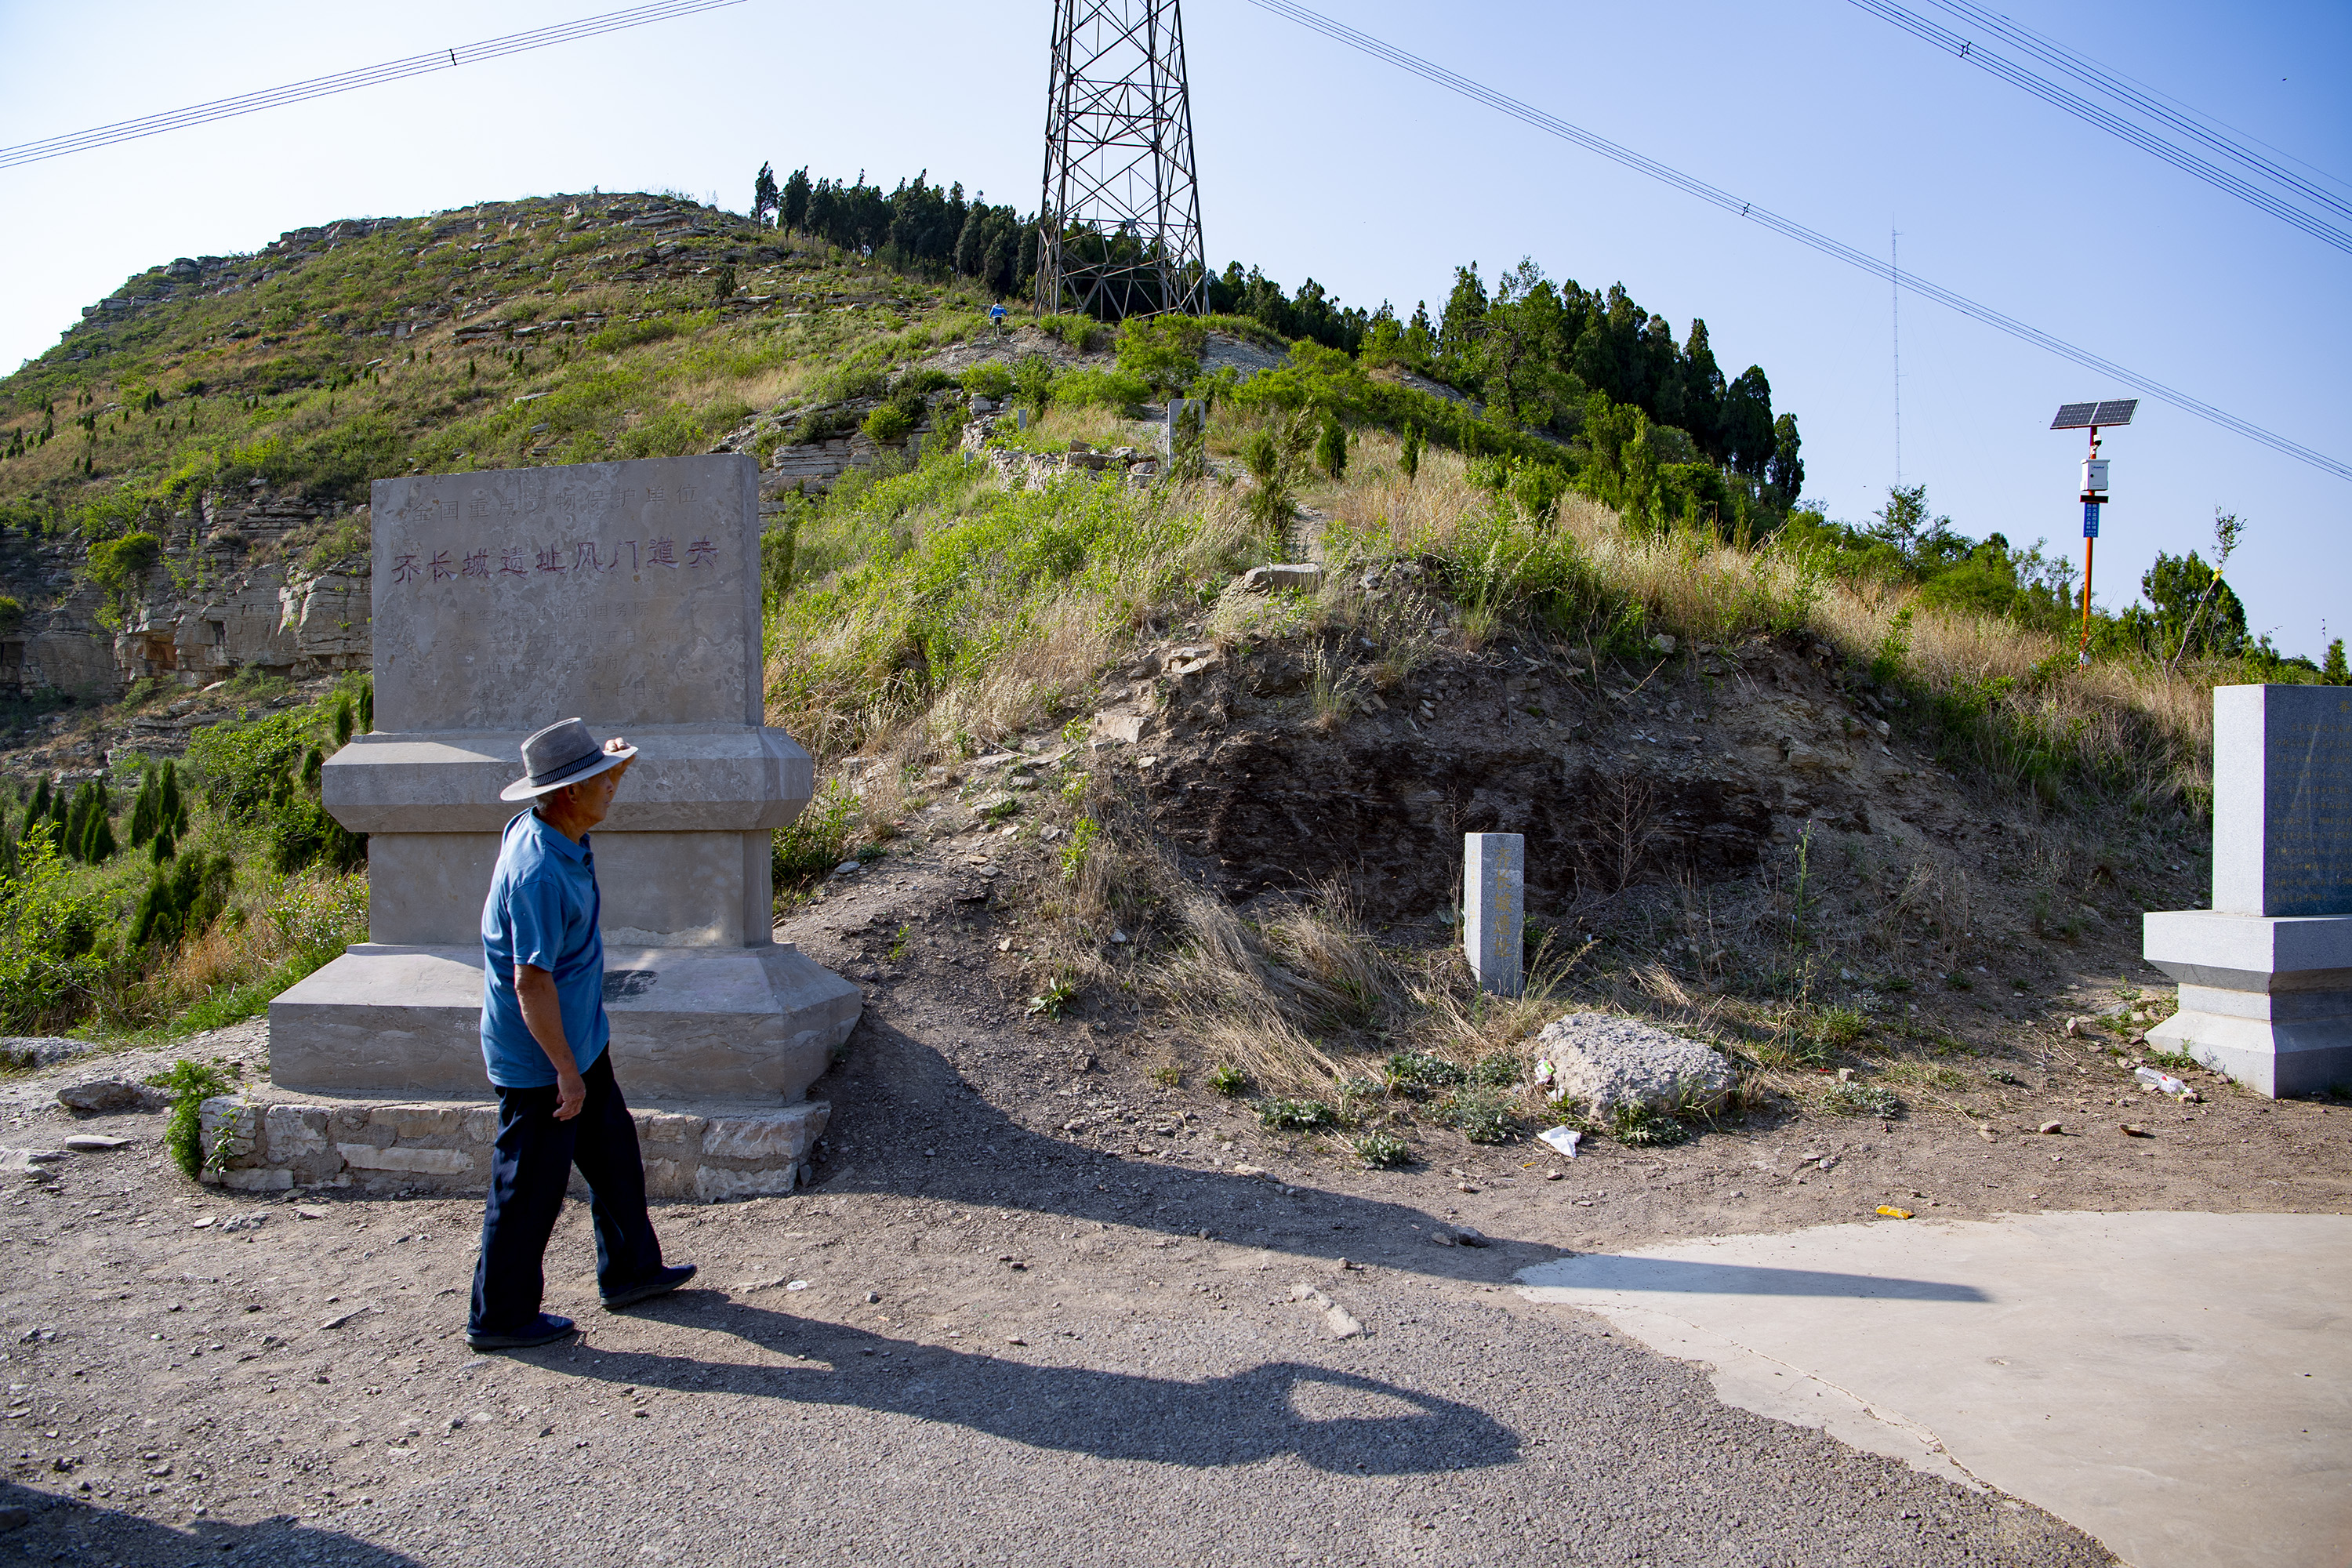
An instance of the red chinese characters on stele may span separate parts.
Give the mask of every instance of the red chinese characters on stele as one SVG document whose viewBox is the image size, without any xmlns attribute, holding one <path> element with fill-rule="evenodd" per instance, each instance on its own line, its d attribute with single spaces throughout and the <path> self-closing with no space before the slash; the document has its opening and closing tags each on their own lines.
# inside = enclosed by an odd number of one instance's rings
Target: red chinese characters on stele
<svg viewBox="0 0 2352 1568">
<path fill-rule="evenodd" d="M 627 567 L 633 574 L 647 567 L 699 569 L 716 567 L 720 551 L 709 539 L 697 539 L 681 546 L 674 537 L 622 540 L 609 546 L 599 541 L 526 546 L 496 546 L 499 564 L 492 568 L 492 548 L 435 552 L 428 557 L 422 550 L 395 552 L 392 580 L 398 584 L 489 582 L 499 577 L 578 574 L 591 576 Z"/>
</svg>

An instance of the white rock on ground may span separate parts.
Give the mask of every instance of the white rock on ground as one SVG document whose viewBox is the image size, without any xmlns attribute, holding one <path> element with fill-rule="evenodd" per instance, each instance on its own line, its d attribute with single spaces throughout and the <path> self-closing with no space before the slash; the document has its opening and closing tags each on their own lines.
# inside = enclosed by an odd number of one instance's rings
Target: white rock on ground
<svg viewBox="0 0 2352 1568">
<path fill-rule="evenodd" d="M 1606 1115 L 1622 1104 L 1638 1103 L 1666 1112 L 1687 1101 L 1711 1108 L 1732 1089 L 1735 1076 L 1728 1061 L 1711 1047 L 1628 1018 L 1586 1012 L 1568 1016 L 1545 1027 L 1538 1037 L 1538 1054 L 1553 1068 L 1553 1088 L 1559 1098 L 1581 1102 L 1595 1115 Z"/>
</svg>

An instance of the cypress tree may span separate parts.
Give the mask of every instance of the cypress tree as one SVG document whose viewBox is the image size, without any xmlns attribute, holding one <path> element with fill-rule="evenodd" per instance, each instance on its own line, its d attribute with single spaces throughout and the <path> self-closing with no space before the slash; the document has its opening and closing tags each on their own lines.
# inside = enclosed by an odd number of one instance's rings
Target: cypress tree
<svg viewBox="0 0 2352 1568">
<path fill-rule="evenodd" d="M 176 836 L 184 832 L 187 825 L 187 809 L 180 793 L 174 763 L 167 759 L 164 765 L 158 798 L 158 829 L 167 829 Z"/>
<path fill-rule="evenodd" d="M 75 791 L 68 800 L 59 800 L 56 805 L 59 846 L 67 855 L 77 859 L 82 858 L 84 837 L 88 830 L 90 802 L 89 787 L 86 784 Z"/>
<path fill-rule="evenodd" d="M 150 844 L 151 862 L 159 868 L 173 858 L 176 852 L 174 834 L 167 824 L 159 829 Z"/>
<path fill-rule="evenodd" d="M 101 865 L 114 854 L 118 847 L 111 829 L 110 818 L 101 807 L 91 811 L 82 845 L 81 858 L 89 864 Z"/>
<path fill-rule="evenodd" d="M 1423 449 L 1423 437 L 1417 426 L 1408 427 L 1400 454 L 1400 465 L 1409 483 L 1416 479 Z"/>
<path fill-rule="evenodd" d="M 45 817 L 48 813 L 52 798 L 50 778 L 45 773 L 38 779 L 28 816 L 28 822 Z"/>
<path fill-rule="evenodd" d="M 338 696 L 332 715 L 335 743 L 338 749 L 349 743 L 354 729 L 355 720 L 352 705 L 348 692 Z"/>
<path fill-rule="evenodd" d="M 135 947 L 166 940 L 163 928 L 169 922 L 169 889 L 159 865 L 153 871 L 136 908 L 131 932 L 131 944 Z"/>
<path fill-rule="evenodd" d="M 1317 444 L 1316 455 L 1318 464 L 1333 482 L 1340 480 L 1344 474 L 1347 459 L 1347 434 L 1336 413 L 1327 413 Z"/>
<path fill-rule="evenodd" d="M 152 769 L 143 773 L 140 789 L 134 800 L 130 825 L 131 844 L 134 848 L 143 846 L 153 835 L 156 829 L 158 814 L 157 776 Z"/>
<path fill-rule="evenodd" d="M 193 854 L 179 858 L 167 881 L 170 907 L 181 931 L 184 934 L 188 929 L 184 917 L 195 903 L 205 867 L 203 855 Z"/>
</svg>

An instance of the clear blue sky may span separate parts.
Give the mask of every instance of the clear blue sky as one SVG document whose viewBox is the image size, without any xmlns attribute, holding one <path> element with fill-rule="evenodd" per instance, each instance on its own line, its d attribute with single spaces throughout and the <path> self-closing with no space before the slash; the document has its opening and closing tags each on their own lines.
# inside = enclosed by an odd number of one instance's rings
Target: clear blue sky
<svg viewBox="0 0 2352 1568">
<path fill-rule="evenodd" d="M 1644 5 L 1335 4 L 1346 21 L 1858 247 L 1881 249 L 1899 226 L 1904 267 L 2337 458 L 2352 461 L 2352 259 L 1910 37 L 1843 0 L 1760 6 L 1676 0 Z M 11 243 L 0 250 L 0 364 L 35 353 L 124 277 L 174 256 L 250 250 L 288 228 L 348 216 L 407 214 L 535 192 L 668 187 L 743 208 L 759 163 L 891 182 L 922 169 L 1030 210 L 1037 200 L 1050 6 L 904 3 L 878 8 L 755 0 L 723 11 L 1 173 Z M 1475 259 L 1489 276 L 1526 256 L 1591 287 L 1618 281 L 1681 331 L 1702 314 L 1727 371 L 1759 362 L 1803 428 L 1809 497 L 1856 521 L 1879 504 L 1896 470 L 1889 298 L 1884 285 L 1234 0 L 1196 0 L 1185 12 L 1209 252 L 1258 265 L 1290 287 L 1310 273 L 1350 303 L 1441 301 L 1455 265 Z M 414 0 L 399 7 L 96 0 L 0 12 L 0 145 L 595 14 L 613 0 Z M 2099 599 L 2125 603 L 2157 549 L 2206 548 L 2217 504 L 2250 524 L 2232 574 L 2255 627 L 2308 656 L 2352 628 L 2352 485 L 2151 402 L 2108 445 L 2116 497 L 2101 538 Z M 1908 297 L 1902 307 L 1902 472 L 1963 531 L 2081 548 L 2074 488 L 2081 437 L 2044 430 L 2058 403 L 2130 392 Z M 2352 180 L 2352 6 L 2308 4 L 2236 7 L 2064 0 L 2022 16 L 2034 28 L 2346 180 Z"/>
</svg>

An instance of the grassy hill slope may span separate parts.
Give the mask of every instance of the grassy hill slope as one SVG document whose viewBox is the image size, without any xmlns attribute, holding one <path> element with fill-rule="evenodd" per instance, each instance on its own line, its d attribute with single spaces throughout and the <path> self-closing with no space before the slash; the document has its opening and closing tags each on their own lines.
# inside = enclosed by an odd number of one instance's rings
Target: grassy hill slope
<svg viewBox="0 0 2352 1568">
<path fill-rule="evenodd" d="M 1284 735 L 1359 757 L 1446 749 L 1457 710 L 1528 755 L 1642 755 L 1696 705 L 1747 736 L 1748 761 L 1708 774 L 1705 750 L 1654 767 L 1658 826 L 1603 874 L 1599 819 L 1562 826 L 1576 868 L 1536 913 L 1565 932 L 1636 918 L 1647 942 L 1664 901 L 1718 884 L 1754 894 L 1752 954 L 1702 945 L 1700 968 L 1813 1018 L 1836 973 L 1904 939 L 1858 915 L 1839 942 L 1788 940 L 1790 864 L 1822 817 L 1973 823 L 2000 816 L 2027 846 L 2003 875 L 2064 864 L 2072 885 L 2187 861 L 2210 786 L 2210 686 L 2248 667 L 2194 658 L 2175 670 L 2123 644 L 2083 671 L 2047 621 L 1922 600 L 1917 563 L 1787 526 L 1745 486 L 1676 448 L 1634 409 L 1591 401 L 1577 435 L 1523 427 L 1392 361 L 1299 340 L 1276 369 L 1217 369 L 1201 327 L 1048 321 L 992 336 L 982 289 L 664 197 L 548 198 L 296 232 L 250 258 L 174 262 L 132 279 L 84 326 L 0 388 L 0 527 L 84 549 L 158 527 L 211 492 L 260 487 L 352 507 L 381 475 L 781 447 L 863 427 L 885 447 L 824 495 L 779 499 L 770 521 L 769 715 L 819 754 L 824 791 L 776 848 L 785 898 L 818 893 L 824 868 L 982 814 L 1034 849 L 1038 984 L 1159 993 L 1231 1058 L 1250 1039 L 1285 1073 L 1394 1037 L 1490 1049 L 1514 1027 L 1465 1002 L 1454 978 L 1410 983 L 1376 963 L 1379 921 L 1302 881 L 1286 915 L 1210 875 L 1153 804 L 1153 791 L 1215 784 L 1243 738 Z M 215 917 L 134 940 L 155 876 L 81 858 L 52 816 L 0 898 L 68 900 L 72 919 L 0 927 L 0 1016 L 15 1026 L 163 1027 L 255 1005 L 360 919 L 364 897 L 315 805 L 313 754 L 335 744 L 334 696 L 243 689 L 203 699 L 184 842 L 231 862 Z M 1795 865 L 1794 915 L 1802 928 L 1808 877 L 1843 879 L 1915 921 L 1930 882 L 1953 973 L 1976 936 L 1945 861 L 1921 848 L 1904 870 L 1862 854 Z M 1069 460 L 1072 447 L 1149 448 L 1158 399 L 1181 389 L 1214 401 L 1203 446 L 1142 483 Z M 1759 823 L 1727 860 L 1677 852 L 1674 813 L 1706 789 L 1754 797 Z M 1898 771 L 1787 788 L 1866 730 L 1915 760 Z M 45 772 L 122 728 L 118 712 L 81 715 L 13 759 Z M 1000 790 L 971 760 L 1012 742 L 1051 763 L 1052 790 Z M 1262 595 L 1234 586 L 1246 568 L 1303 553 L 1326 567 L 1315 590 Z M 1113 710 L 1165 737 L 1163 769 L 1135 748 L 1091 749 Z M 1191 696 L 1165 656 L 1180 647 L 1234 673 Z M 128 821 L 136 750 L 118 742 L 108 819 Z M 974 411 L 978 396 L 1025 404 L 1030 426 Z M 0 840 L 30 846 L 31 802 L 16 801 Z M 1443 833 L 1363 857 L 1441 854 Z M 1223 342 L 1267 338 L 1262 322 L 1230 321 Z M 919 451 L 891 445 L 923 420 L 934 433 Z"/>
</svg>

